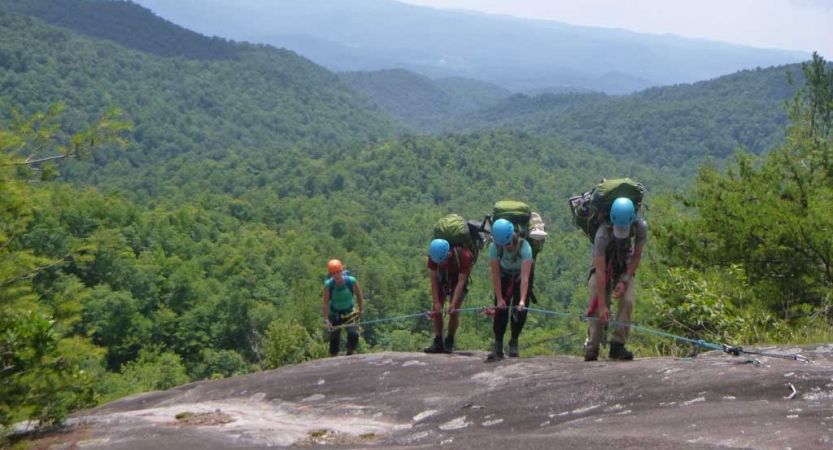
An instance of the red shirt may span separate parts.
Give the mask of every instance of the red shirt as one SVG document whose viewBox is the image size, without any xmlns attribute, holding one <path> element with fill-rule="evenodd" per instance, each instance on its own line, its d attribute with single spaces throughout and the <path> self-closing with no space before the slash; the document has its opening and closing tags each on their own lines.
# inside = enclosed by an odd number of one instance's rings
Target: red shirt
<svg viewBox="0 0 833 450">
<path fill-rule="evenodd" d="M 467 248 L 460 248 L 456 249 L 452 248 L 449 253 L 444 263 L 436 264 L 429 256 L 427 266 L 429 270 L 437 270 L 444 273 L 457 275 L 460 273 L 471 273 L 472 265 L 472 254 Z"/>
</svg>

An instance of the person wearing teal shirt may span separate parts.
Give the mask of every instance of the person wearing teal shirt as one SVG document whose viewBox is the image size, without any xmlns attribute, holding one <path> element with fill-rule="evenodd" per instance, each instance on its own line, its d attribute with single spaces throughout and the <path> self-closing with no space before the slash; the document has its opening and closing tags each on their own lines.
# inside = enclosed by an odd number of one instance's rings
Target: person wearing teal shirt
<svg viewBox="0 0 833 450">
<path fill-rule="evenodd" d="M 346 354 L 351 355 L 356 352 L 359 340 L 358 327 L 355 323 L 361 315 L 363 308 L 363 298 L 358 282 L 354 277 L 347 275 L 340 260 L 332 260 L 327 264 L 330 277 L 325 283 L 323 297 L 323 307 L 322 312 L 326 326 L 330 333 L 329 338 L 329 348 L 330 356 L 338 356 L 340 345 L 341 328 L 346 328 L 347 338 Z M 354 309 L 357 302 L 358 310 Z"/>
<path fill-rule="evenodd" d="M 526 308 L 530 294 L 530 280 L 533 262 L 532 250 L 530 244 L 516 233 L 512 223 L 504 219 L 498 219 L 492 226 L 492 241 L 489 246 L 489 258 L 495 298 L 496 311 L 493 324 L 495 339 L 492 350 L 487 357 L 487 361 L 494 361 L 504 358 L 503 339 L 511 317 L 511 337 L 509 343 L 509 357 L 519 357 L 518 340 L 526 320 L 527 314 Z M 511 298 L 511 306 L 507 309 L 507 298 Z"/>
</svg>

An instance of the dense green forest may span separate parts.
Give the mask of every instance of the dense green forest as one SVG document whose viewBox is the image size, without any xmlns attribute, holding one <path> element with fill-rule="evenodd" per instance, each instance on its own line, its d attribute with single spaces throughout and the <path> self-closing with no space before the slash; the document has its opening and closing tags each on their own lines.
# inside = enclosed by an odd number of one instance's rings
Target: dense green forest
<svg viewBox="0 0 833 450">
<path fill-rule="evenodd" d="M 600 150 L 637 160 L 690 177 L 707 156 L 723 161 L 741 147 L 754 154 L 762 154 L 783 139 L 787 116 L 784 103 L 796 93 L 788 80 L 788 72 L 801 84 L 803 77 L 799 64 L 744 71 L 695 84 L 657 87 L 626 96 L 613 96 L 597 93 L 545 93 L 537 95 L 509 94 L 483 84 L 462 84 L 444 86 L 444 80 L 433 80 L 401 70 L 347 73 L 340 76 L 353 88 L 366 94 L 385 110 L 421 133 L 467 132 L 495 129 L 512 129 L 568 139 L 582 147 Z"/>
<path fill-rule="evenodd" d="M 62 420 L 68 413 L 135 392 L 171 387 L 191 380 L 232 376 L 326 356 L 320 310 L 326 260 L 339 257 L 359 280 L 366 298 L 365 320 L 396 317 L 430 310 L 426 258 L 433 223 L 449 211 L 480 220 L 498 199 L 525 200 L 544 216 L 550 236 L 536 264 L 537 309 L 577 314 L 587 309 L 586 281 L 590 247 L 586 238 L 572 227 L 566 198 L 590 188 L 603 176 L 632 176 L 647 185 L 651 236 L 640 275 L 636 317 L 638 324 L 696 339 L 742 344 L 830 339 L 831 299 L 830 174 L 833 74 L 820 58 L 802 68 L 809 75 L 791 104 L 787 140 L 768 149 L 765 156 L 739 152 L 719 169 L 707 163 L 692 181 L 650 161 L 627 158 L 575 143 L 568 129 L 561 133 L 499 129 L 429 136 L 402 134 L 401 125 L 334 75 L 287 51 L 195 36 L 164 22 L 150 28 L 167 31 L 166 49 L 182 35 L 181 54 L 131 47 L 105 33 L 76 33 L 92 14 L 110 13 L 114 22 L 148 19 L 148 11 L 128 2 L 99 11 L 96 1 L 63 1 L 74 25 L 55 26 L 20 9 L 21 2 L 0 0 L 0 259 L 0 425 L 30 418 L 48 423 Z M 532 314 L 522 341 L 522 356 L 580 352 L 586 324 L 569 318 Z M 417 318 L 363 327 L 360 351 L 417 351 L 431 340 L 431 324 Z M 492 332 L 488 317 L 464 315 L 456 346 L 465 349 L 486 349 Z M 692 349 L 649 334 L 635 333 L 632 345 L 639 355 L 684 354 Z M 485 263 L 476 266 L 466 307 L 491 305 L 491 285 Z M 206 58 L 230 49 L 237 51 L 234 58 Z M 703 161 L 708 152 L 690 156 Z"/>
<path fill-rule="evenodd" d="M 724 159 L 731 156 L 739 146 L 754 154 L 762 154 L 783 138 L 787 118 L 784 103 L 793 97 L 794 90 L 788 81 L 787 72 L 792 73 L 802 83 L 800 65 L 749 70 L 689 85 L 658 87 L 622 97 L 615 97 L 598 94 L 545 94 L 537 96 L 515 95 L 487 109 L 463 116 L 446 124 L 444 129 L 457 131 L 508 128 L 553 135 L 669 170 L 682 167 L 688 174 L 693 173 L 705 157 Z"/>
<path fill-rule="evenodd" d="M 508 90 L 483 82 L 459 78 L 444 78 L 435 80 L 400 69 L 367 72 L 344 72 L 339 75 L 350 87 L 368 96 L 383 109 L 413 127 L 415 131 L 438 129 L 442 128 L 446 122 L 456 116 L 492 106 L 511 94 Z"/>
</svg>

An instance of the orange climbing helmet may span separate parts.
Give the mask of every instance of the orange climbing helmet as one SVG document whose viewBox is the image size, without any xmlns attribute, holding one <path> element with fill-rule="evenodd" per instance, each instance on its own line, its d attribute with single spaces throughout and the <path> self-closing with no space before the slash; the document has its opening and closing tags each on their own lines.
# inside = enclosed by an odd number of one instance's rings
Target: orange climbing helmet
<svg viewBox="0 0 833 450">
<path fill-rule="evenodd" d="M 341 261 L 337 259 L 333 259 L 328 262 L 328 272 L 331 274 L 343 271 L 343 265 Z"/>
</svg>

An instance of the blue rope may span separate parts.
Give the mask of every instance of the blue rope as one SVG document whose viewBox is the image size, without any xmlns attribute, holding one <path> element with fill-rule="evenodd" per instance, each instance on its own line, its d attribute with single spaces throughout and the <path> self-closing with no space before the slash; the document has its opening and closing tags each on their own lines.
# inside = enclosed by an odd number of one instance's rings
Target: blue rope
<svg viewBox="0 0 833 450">
<path fill-rule="evenodd" d="M 336 326 L 332 327 L 332 331 L 338 330 L 344 328 L 355 326 L 363 326 L 365 325 L 382 323 L 408 319 L 418 317 L 427 317 L 429 313 L 427 312 L 423 312 L 421 313 L 413 314 L 393 317 L 391 318 L 385 318 L 365 321 L 355 322 Z"/>
<path fill-rule="evenodd" d="M 419 313 L 380 319 L 357 322 L 335 326 L 332 329 L 333 331 L 352 326 L 362 326 L 370 324 L 375 324 L 402 320 L 419 317 L 429 318 L 432 311 L 428 311 Z M 442 313 L 458 313 L 474 311 L 481 311 L 485 309 L 482 307 L 468 307 L 470 308 L 465 308 L 449 310 L 443 310 Z"/>
<path fill-rule="evenodd" d="M 723 350 L 723 346 L 712 344 L 702 340 L 694 340 L 680 336 L 630 324 L 626 324 L 621 322 L 611 320 L 609 325 L 628 327 L 632 329 L 641 331 L 657 335 L 664 337 L 678 340 L 713 349 L 718 350 Z M 585 314 L 567 313 L 561 313 L 553 311 L 543 310 L 530 308 L 526 308 L 526 310 L 545 314 L 566 317 L 577 317 L 583 320 L 590 320 L 599 321 L 599 318 L 586 316 Z"/>
<path fill-rule="evenodd" d="M 663 337 L 680 341 L 715 350 L 720 350 L 732 353 L 730 350 L 743 351 L 737 347 L 729 347 L 725 345 L 712 344 L 701 339 L 695 340 L 665 332 L 639 326 L 611 320 L 610 325 L 626 327 Z M 410 314 L 382 319 L 369 320 L 336 326 L 331 329 L 335 331 L 343 328 L 355 326 L 362 326 L 396 321 L 421 317 L 430 318 L 431 311 L 427 311 L 415 314 Z M 589 317 L 585 314 L 569 313 L 550 311 L 545 309 L 525 308 L 526 311 L 561 317 L 573 317 L 583 320 L 600 320 L 596 317 Z M 468 307 L 470 308 L 451 309 L 442 311 L 444 314 L 476 311 L 481 312 L 494 307 Z M 517 306 L 510 308 L 517 310 Z"/>
</svg>

